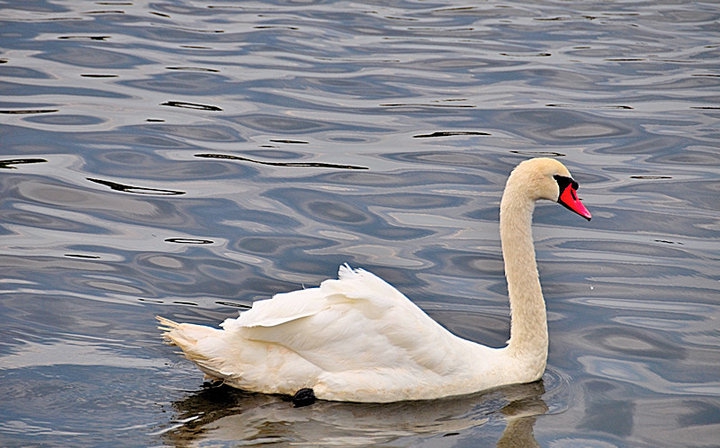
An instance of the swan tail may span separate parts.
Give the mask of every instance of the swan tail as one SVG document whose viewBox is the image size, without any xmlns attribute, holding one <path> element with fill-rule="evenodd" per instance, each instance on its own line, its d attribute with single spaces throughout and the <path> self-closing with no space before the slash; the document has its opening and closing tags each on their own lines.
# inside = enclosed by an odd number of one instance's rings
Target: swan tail
<svg viewBox="0 0 720 448">
<path fill-rule="evenodd" d="M 190 324 L 179 323 L 163 317 L 157 316 L 156 318 L 159 323 L 158 329 L 163 331 L 162 335 L 164 340 L 172 345 L 176 345 L 185 351 L 197 345 L 198 341 L 217 331 L 208 327 Z"/>
<path fill-rule="evenodd" d="M 162 338 L 171 345 L 175 345 L 181 349 L 185 357 L 197 365 L 205 374 L 207 379 L 223 381 L 228 375 L 223 373 L 223 361 L 210 353 L 216 350 L 209 350 L 210 347 L 218 345 L 221 341 L 220 337 L 223 331 L 205 326 L 183 323 L 178 323 L 169 319 L 159 316 L 155 316 L 159 323 L 158 328 L 163 331 Z"/>
</svg>

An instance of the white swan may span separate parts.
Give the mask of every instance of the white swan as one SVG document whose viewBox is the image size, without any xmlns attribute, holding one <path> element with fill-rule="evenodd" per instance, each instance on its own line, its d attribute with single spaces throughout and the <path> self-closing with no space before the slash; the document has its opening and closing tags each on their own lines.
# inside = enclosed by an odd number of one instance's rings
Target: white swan
<svg viewBox="0 0 720 448">
<path fill-rule="evenodd" d="M 592 216 L 576 196 L 577 185 L 564 165 L 553 159 L 539 158 L 522 162 L 512 172 L 507 182 L 500 206 L 500 230 L 511 311 L 510 340 L 505 348 L 491 348 L 455 336 L 433 320 L 395 288 L 368 271 L 341 266 L 338 279 L 325 280 L 319 287 L 275 295 L 272 299 L 255 302 L 250 310 L 240 313 L 238 319 L 226 319 L 219 329 L 172 321 L 158 316 L 166 340 L 178 346 L 208 377 L 247 391 L 293 395 L 302 390 L 320 399 L 341 401 L 372 402 L 430 399 L 471 393 L 503 385 L 530 382 L 540 379 L 545 369 L 548 349 L 546 310 L 538 275 L 531 230 L 532 215 L 536 201 L 542 199 L 556 201 L 589 220 Z"/>
</svg>

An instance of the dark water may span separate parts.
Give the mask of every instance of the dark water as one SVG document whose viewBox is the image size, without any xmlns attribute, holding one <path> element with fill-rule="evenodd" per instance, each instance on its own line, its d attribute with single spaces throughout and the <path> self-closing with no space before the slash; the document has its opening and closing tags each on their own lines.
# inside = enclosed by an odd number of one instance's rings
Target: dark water
<svg viewBox="0 0 720 448">
<path fill-rule="evenodd" d="M 604 447 L 717 446 L 720 442 L 720 151 L 720 26 L 720 7 L 713 2 L 390 2 L 70 1 L 0 2 L 0 413 L 0 446 L 231 446 L 261 444 L 457 447 L 492 446 Z M 550 320 L 551 345 L 548 370 L 542 382 L 452 400 L 376 405 L 322 403 L 296 410 L 280 397 L 254 395 L 225 389 L 203 390 L 200 373 L 160 340 L 153 315 L 213 325 L 257 299 L 331 278 L 344 261 L 384 276 L 451 330 L 479 342 L 498 346 L 507 338 L 508 314 L 497 231 L 497 206 L 506 175 L 517 162 L 534 155 L 560 156 L 581 184 L 580 192 L 595 218 L 589 223 L 549 203 L 536 210 L 535 238 Z"/>
</svg>

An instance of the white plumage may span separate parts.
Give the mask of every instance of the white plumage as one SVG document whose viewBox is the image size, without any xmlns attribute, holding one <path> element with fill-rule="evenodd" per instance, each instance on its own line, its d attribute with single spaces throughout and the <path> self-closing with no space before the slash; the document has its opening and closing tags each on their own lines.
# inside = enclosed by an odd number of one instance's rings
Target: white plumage
<svg viewBox="0 0 720 448">
<path fill-rule="evenodd" d="M 561 200 L 562 204 L 589 219 L 590 215 L 574 194 L 577 184 L 558 180 L 571 178 L 567 169 L 554 159 L 533 159 L 520 164 L 509 178 L 501 205 L 501 231 L 512 313 L 511 337 L 506 348 L 491 348 L 457 337 L 439 325 L 395 288 L 371 273 L 345 265 L 340 268 L 338 279 L 326 280 L 318 287 L 275 295 L 272 299 L 255 302 L 250 310 L 242 312 L 238 318 L 225 320 L 218 329 L 159 318 L 166 339 L 180 348 L 207 376 L 248 391 L 294 395 L 300 389 L 311 388 L 318 399 L 366 402 L 383 402 L 437 398 L 465 394 L 507 384 L 530 382 L 540 378 L 546 365 L 548 341 L 545 305 L 539 283 L 530 228 L 534 202 L 538 199 L 558 200 L 566 188 L 572 188 L 573 204 Z"/>
</svg>

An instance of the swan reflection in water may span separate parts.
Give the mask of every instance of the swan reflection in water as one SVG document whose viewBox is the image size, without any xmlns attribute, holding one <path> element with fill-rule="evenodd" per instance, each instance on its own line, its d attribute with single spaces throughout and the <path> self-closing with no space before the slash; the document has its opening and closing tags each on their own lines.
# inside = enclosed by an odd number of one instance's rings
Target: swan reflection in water
<svg viewBox="0 0 720 448">
<path fill-rule="evenodd" d="M 473 429 L 488 425 L 489 431 L 472 431 L 473 439 L 490 446 L 497 437 L 496 429 L 504 419 L 506 426 L 496 443 L 496 447 L 539 447 L 533 433 L 533 427 L 537 416 L 548 412 L 548 407 L 542 397 L 545 392 L 543 379 L 533 383 L 509 386 L 473 395 L 435 400 L 401 402 L 378 404 L 319 401 L 310 406 L 295 408 L 289 400 L 279 396 L 243 392 L 226 386 L 207 388 L 174 404 L 177 414 L 173 425 L 165 430 L 163 435 L 165 443 L 172 446 L 228 446 L 281 443 L 304 446 L 364 446 L 405 441 L 409 444 L 417 444 L 425 440 L 434 439 L 433 446 L 452 446 Z"/>
</svg>

